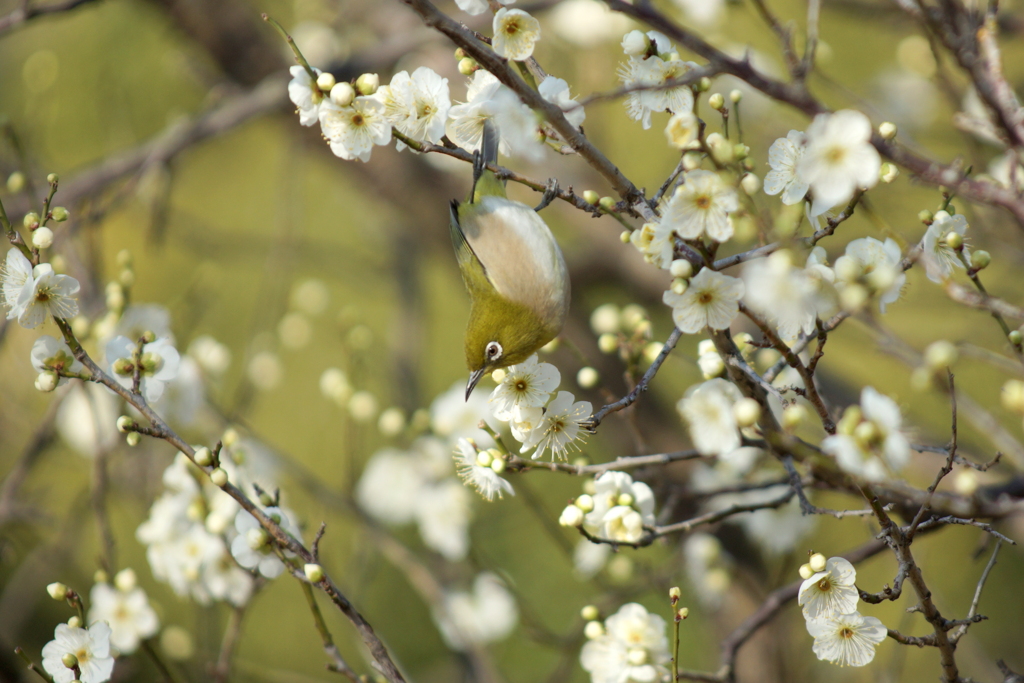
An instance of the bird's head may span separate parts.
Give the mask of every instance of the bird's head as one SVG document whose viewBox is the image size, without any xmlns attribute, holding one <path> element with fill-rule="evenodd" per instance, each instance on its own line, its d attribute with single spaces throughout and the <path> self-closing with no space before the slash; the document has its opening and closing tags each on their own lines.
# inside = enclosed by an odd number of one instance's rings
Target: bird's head
<svg viewBox="0 0 1024 683">
<path fill-rule="evenodd" d="M 478 382 L 485 375 L 497 369 L 523 362 L 556 336 L 559 330 L 551 327 L 530 307 L 504 298 L 495 292 L 491 295 L 474 300 L 466 332 L 465 345 L 467 364 L 471 372 L 466 393 L 467 400 Z"/>
</svg>

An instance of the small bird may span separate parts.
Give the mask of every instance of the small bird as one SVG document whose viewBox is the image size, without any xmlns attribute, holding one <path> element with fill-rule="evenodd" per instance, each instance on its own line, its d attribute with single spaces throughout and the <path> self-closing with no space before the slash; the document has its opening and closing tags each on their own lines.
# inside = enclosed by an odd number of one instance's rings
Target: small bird
<svg viewBox="0 0 1024 683">
<path fill-rule="evenodd" d="M 483 375 L 496 369 L 522 362 L 558 335 L 564 326 L 570 299 L 570 284 L 564 258 L 546 223 L 530 206 L 507 198 L 504 184 L 485 165 L 497 162 L 500 137 L 495 124 L 489 119 L 485 123 L 481 150 L 474 161 L 474 183 L 467 203 L 451 202 L 450 231 L 460 270 L 471 300 L 470 316 L 465 337 L 465 351 L 470 374 L 466 394 L 466 401 Z"/>
</svg>

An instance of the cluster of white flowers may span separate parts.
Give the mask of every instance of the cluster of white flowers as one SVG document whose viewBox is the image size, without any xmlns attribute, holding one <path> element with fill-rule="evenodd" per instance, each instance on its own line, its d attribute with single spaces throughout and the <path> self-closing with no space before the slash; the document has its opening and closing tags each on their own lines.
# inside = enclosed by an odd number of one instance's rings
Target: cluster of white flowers
<svg viewBox="0 0 1024 683">
<path fill-rule="evenodd" d="M 656 89 L 682 77 L 697 66 L 694 62 L 683 61 L 669 39 L 661 33 L 651 31 L 645 34 L 637 29 L 623 37 L 622 46 L 628 60 L 620 67 L 619 74 L 624 88 L 645 88 L 630 93 L 625 102 L 629 118 L 641 121 L 644 130 L 651 127 L 651 116 L 653 112 L 673 112 L 693 111 L 694 95 L 689 85 Z"/>
<path fill-rule="evenodd" d="M 961 214 L 950 215 L 947 211 L 939 210 L 934 216 L 921 241 L 922 255 L 927 277 L 933 282 L 940 283 L 949 278 L 956 268 L 963 269 L 972 265 L 970 253 L 963 245 L 964 234 L 969 226 L 965 216 Z"/>
<path fill-rule="evenodd" d="M 902 418 L 899 408 L 895 401 L 869 386 L 862 389 L 860 406 L 854 405 L 847 408 L 837 425 L 837 433 L 826 438 L 822 443 L 822 449 L 835 457 L 837 463 L 844 471 L 871 481 L 882 481 L 903 470 L 910 458 L 910 445 L 905 435 L 901 432 Z"/>
<path fill-rule="evenodd" d="M 172 380 L 177 375 L 180 363 L 180 357 L 170 338 L 163 337 L 147 342 L 140 342 L 124 336 L 116 336 L 107 343 L 105 351 L 110 370 L 110 374 L 119 384 L 128 389 L 132 388 L 136 371 L 140 377 L 139 390 L 148 402 L 157 402 L 163 394 L 166 383 Z"/>
<path fill-rule="evenodd" d="M 147 557 L 155 578 L 171 585 L 176 594 L 191 597 L 201 604 L 207 604 L 212 600 L 225 600 L 235 605 L 242 605 L 249 599 L 253 585 L 253 576 L 236 563 L 229 550 L 236 535 L 236 516 L 241 508 L 229 495 L 202 477 L 186 457 L 181 453 L 163 474 L 165 492 L 153 502 L 148 519 L 139 526 L 136 533 L 138 540 L 147 546 Z M 222 450 L 220 464 L 234 484 L 246 488 L 251 479 L 245 468 L 235 463 L 226 450 Z M 269 486 L 270 482 L 262 481 L 263 486 Z"/>
<path fill-rule="evenodd" d="M 552 400 L 551 395 L 558 387 L 561 375 L 554 365 L 539 362 L 535 354 L 523 362 L 509 367 L 500 372 L 500 382 L 489 397 L 490 412 L 496 419 L 509 423 L 514 437 L 522 443 L 521 453 L 533 452 L 531 457 L 536 460 L 549 450 L 552 458 L 567 459 L 567 450 L 578 447 L 576 441 L 583 436 L 582 425 L 592 416 L 592 404 L 586 401 L 576 401 L 572 393 L 560 390 Z"/>
<path fill-rule="evenodd" d="M 482 572 L 474 579 L 472 591 L 446 591 L 441 601 L 434 607 L 433 616 L 446 643 L 454 650 L 461 651 L 473 645 L 481 645 L 502 640 L 510 634 L 518 622 L 518 609 L 514 598 L 499 577 L 490 572 Z"/>
<path fill-rule="evenodd" d="M 840 666 L 863 666 L 873 661 L 876 646 L 887 637 L 887 629 L 877 618 L 861 615 L 857 610 L 859 592 L 855 584 L 856 570 L 850 562 L 840 557 L 827 559 L 817 552 L 799 571 L 803 579 L 798 596 L 808 632 L 814 637 L 813 651 L 820 660 L 832 662 Z"/>
<path fill-rule="evenodd" d="M 365 511 L 379 521 L 393 525 L 416 523 L 424 543 L 451 561 L 463 560 L 469 549 L 469 525 L 472 514 L 470 494 L 456 476 L 452 455 L 460 439 L 472 438 L 474 443 L 487 439 L 487 435 L 475 428 L 484 414 L 481 401 L 470 404 L 467 411 L 450 400 L 452 396 L 464 394 L 464 387 L 460 384 L 436 400 L 433 409 L 436 418 L 433 422 L 434 434 L 417 438 L 408 449 L 385 448 L 375 453 L 367 463 L 356 489 L 356 500 Z M 478 471 L 485 468 L 480 466 L 466 474 L 468 481 L 472 475 L 481 491 L 487 490 L 495 494 L 511 489 Z M 466 467 L 460 450 L 456 455 L 461 467 Z M 499 479 L 498 473 L 487 466 L 493 477 Z M 467 450 L 476 450 L 470 444 Z"/>
<path fill-rule="evenodd" d="M 877 184 L 881 167 L 881 158 L 870 142 L 871 124 L 865 115 L 853 110 L 843 110 L 830 114 L 818 114 L 806 132 L 790 131 L 787 137 L 776 140 L 769 150 L 769 163 L 772 170 L 765 176 L 764 189 L 768 195 L 782 194 L 783 203 L 792 205 L 802 201 L 810 188 L 813 198 L 810 212 L 812 216 L 818 216 L 835 206 L 849 201 L 857 190 L 870 188 Z"/>
<path fill-rule="evenodd" d="M 544 134 L 533 111 L 490 73 L 481 69 L 471 58 L 464 57 L 460 63 L 460 72 L 473 77 L 468 84 L 466 103 L 452 105 L 447 80 L 428 67 L 418 67 L 411 75 L 405 71 L 395 74 L 389 84 L 381 85 L 377 74 L 364 74 L 352 83 L 337 83 L 331 74 L 300 66 L 291 67 L 292 79 L 288 86 L 289 97 L 296 106 L 302 126 L 314 126 L 318 121 L 333 153 L 343 159 L 369 160 L 374 146 L 390 144 L 394 132 L 417 142 L 440 143 L 445 134 L 456 144 L 468 150 L 479 149 L 484 120 L 495 118 L 502 138 L 501 152 L 539 160 L 543 147 L 540 143 Z M 500 57 L 521 61 L 530 58 L 541 33 L 539 22 L 524 10 L 501 7 L 494 15 L 492 48 Z M 579 128 L 586 113 L 570 96 L 568 85 L 564 80 L 549 75 L 538 87 L 540 96 L 562 108 L 571 124 Z M 486 11 L 487 5 L 479 0 L 466 0 L 459 4 L 470 14 Z M 396 147 L 400 151 L 408 145 L 399 138 Z"/>
<path fill-rule="evenodd" d="M 56 273 L 49 263 L 41 263 L 33 267 L 31 263 L 18 248 L 10 248 L 0 272 L 0 281 L 2 285 L 2 301 L 7 311 L 7 320 L 17 320 L 22 326 L 30 329 L 38 327 L 50 316 L 61 319 L 67 319 L 76 316 L 79 310 L 76 296 L 80 288 L 79 282 L 72 277 Z"/>
<path fill-rule="evenodd" d="M 559 521 L 562 526 L 583 527 L 590 535 L 600 539 L 623 543 L 635 543 L 642 539 L 644 527 L 651 527 L 655 524 L 654 511 L 655 501 L 653 493 L 649 486 L 642 482 L 635 482 L 629 474 L 616 471 L 607 471 L 598 476 L 591 486 L 585 486 L 585 490 L 593 491 L 579 496 L 563 510 Z"/>
<path fill-rule="evenodd" d="M 637 603 L 629 603 L 621 607 L 617 613 L 608 617 L 603 624 L 595 620 L 588 624 L 587 633 L 589 640 L 582 649 L 580 659 L 582 667 L 590 673 L 593 683 L 648 683 L 663 680 L 669 675 L 667 665 L 670 659 L 665 620 L 659 615 L 650 613 L 645 607 Z"/>
<path fill-rule="evenodd" d="M 710 455 L 726 454 L 738 449 L 742 443 L 734 407 L 744 398 L 739 390 L 731 383 L 725 379 L 715 378 L 690 388 L 677 405 L 678 411 L 689 426 L 691 439 L 696 449 L 703 454 Z"/>
</svg>

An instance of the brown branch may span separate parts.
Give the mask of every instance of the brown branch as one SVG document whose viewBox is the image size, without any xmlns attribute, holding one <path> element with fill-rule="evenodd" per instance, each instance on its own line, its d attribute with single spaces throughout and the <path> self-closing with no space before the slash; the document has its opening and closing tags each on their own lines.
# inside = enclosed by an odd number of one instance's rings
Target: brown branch
<svg viewBox="0 0 1024 683">
<path fill-rule="evenodd" d="M 0 17 L 0 36 L 22 26 L 33 19 L 42 16 L 51 15 L 68 12 L 80 6 L 92 3 L 96 0 L 65 0 L 61 2 L 39 6 L 34 6 L 29 2 L 25 2 L 18 8 L 5 15 Z"/>
</svg>

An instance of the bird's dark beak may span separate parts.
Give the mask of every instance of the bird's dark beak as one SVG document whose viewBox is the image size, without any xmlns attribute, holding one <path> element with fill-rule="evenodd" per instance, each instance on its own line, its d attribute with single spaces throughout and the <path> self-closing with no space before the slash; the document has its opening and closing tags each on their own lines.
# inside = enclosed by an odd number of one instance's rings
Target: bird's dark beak
<svg viewBox="0 0 1024 683">
<path fill-rule="evenodd" d="M 481 369 L 471 372 L 466 391 L 466 401 L 468 402 L 469 398 L 475 387 L 483 376 L 485 371 L 482 367 Z"/>
</svg>

